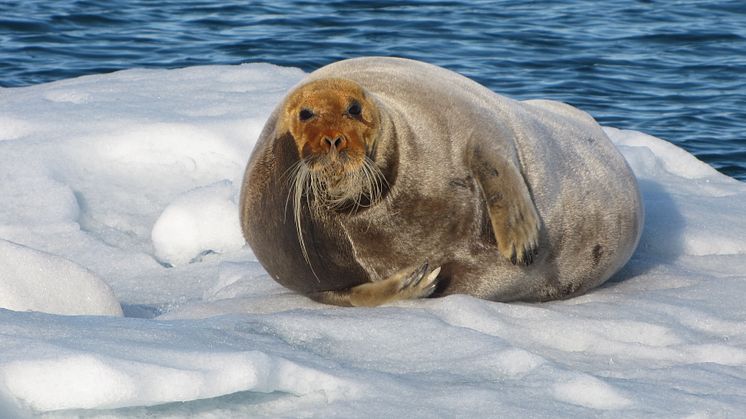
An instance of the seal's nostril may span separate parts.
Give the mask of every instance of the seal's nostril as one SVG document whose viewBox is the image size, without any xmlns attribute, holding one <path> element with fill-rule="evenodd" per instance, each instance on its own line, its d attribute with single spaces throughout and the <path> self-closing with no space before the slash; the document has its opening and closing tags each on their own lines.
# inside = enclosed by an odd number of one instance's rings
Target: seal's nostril
<svg viewBox="0 0 746 419">
<path fill-rule="evenodd" d="M 337 150 L 340 151 L 346 148 L 347 141 L 346 141 L 345 137 L 340 135 L 335 139 L 335 143 L 334 145 Z"/>
<path fill-rule="evenodd" d="M 340 151 L 346 148 L 347 141 L 343 135 L 340 135 L 333 139 L 327 136 L 323 136 L 321 143 L 323 147 L 329 151 L 331 151 L 332 148 L 338 151 Z"/>
<path fill-rule="evenodd" d="M 330 137 L 324 136 L 321 140 L 321 145 L 326 151 L 330 151 L 332 147 L 334 147 L 333 141 Z"/>
</svg>

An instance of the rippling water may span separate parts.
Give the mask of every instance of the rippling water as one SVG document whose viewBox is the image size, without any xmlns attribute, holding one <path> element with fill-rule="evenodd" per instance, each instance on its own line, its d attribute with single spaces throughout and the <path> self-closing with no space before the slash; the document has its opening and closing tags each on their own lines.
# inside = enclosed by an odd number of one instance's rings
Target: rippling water
<svg viewBox="0 0 746 419">
<path fill-rule="evenodd" d="M 550 98 L 567 102 L 592 113 L 602 124 L 642 131 L 675 142 L 727 174 L 746 181 L 746 2 L 742 1 L 530 1 L 258 1 L 135 1 L 37 0 L 15 1 L 0 0 L 0 86 L 14 87 L 133 67 L 170 68 L 201 64 L 268 62 L 311 70 L 336 60 L 363 55 L 395 55 L 423 60 L 461 72 L 500 93 L 517 98 Z"/>
</svg>

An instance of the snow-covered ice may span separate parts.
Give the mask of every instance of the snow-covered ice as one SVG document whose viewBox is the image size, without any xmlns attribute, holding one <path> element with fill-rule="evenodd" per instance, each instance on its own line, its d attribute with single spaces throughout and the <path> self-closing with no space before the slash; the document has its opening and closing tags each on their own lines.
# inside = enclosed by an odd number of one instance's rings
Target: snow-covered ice
<svg viewBox="0 0 746 419">
<path fill-rule="evenodd" d="M 226 180 L 216 184 L 196 188 L 185 193 L 169 204 L 160 216 L 153 227 L 151 236 L 156 257 L 164 263 L 172 266 L 189 262 L 204 252 L 216 252 L 220 253 L 241 248 L 245 242 L 242 236 L 236 202 L 233 198 L 236 189 L 230 181 Z"/>
<path fill-rule="evenodd" d="M 89 315 L 107 315 L 122 316 L 122 310 L 110 287 L 106 283 L 84 268 L 64 258 L 36 250 L 0 239 L 0 259 L 3 263 L 0 269 L 0 307 L 20 311 L 39 311 L 56 314 Z"/>
<path fill-rule="evenodd" d="M 244 166 L 266 118 L 287 89 L 303 78 L 300 70 L 259 64 L 162 70 L 131 70 L 0 91 L 0 307 L 0 417 L 185 417 L 485 417 L 553 417 L 598 416 L 627 417 L 739 417 L 746 411 L 746 185 L 720 174 L 673 144 L 638 132 L 606 128 L 639 178 L 647 214 L 642 241 L 630 263 L 606 285 L 576 299 L 542 304 L 502 304 L 456 295 L 445 298 L 402 302 L 378 308 L 340 308 L 319 305 L 282 288 L 270 279 L 240 238 L 236 204 Z"/>
</svg>

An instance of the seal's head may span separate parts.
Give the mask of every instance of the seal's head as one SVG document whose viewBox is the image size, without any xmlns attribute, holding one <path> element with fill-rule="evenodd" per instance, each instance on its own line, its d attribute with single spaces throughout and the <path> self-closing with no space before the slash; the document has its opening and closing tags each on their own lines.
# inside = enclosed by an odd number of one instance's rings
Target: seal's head
<svg viewBox="0 0 746 419">
<path fill-rule="evenodd" d="M 380 195 L 384 179 L 371 157 L 380 128 L 380 112 L 373 101 L 358 83 L 343 79 L 320 79 L 298 87 L 285 101 L 283 109 L 282 130 L 288 132 L 294 140 L 298 155 L 298 162 L 293 168 L 291 180 L 294 184 L 295 200 L 297 205 L 301 196 L 313 197 L 313 202 L 317 208 L 332 209 L 356 208 L 373 203 Z"/>
</svg>

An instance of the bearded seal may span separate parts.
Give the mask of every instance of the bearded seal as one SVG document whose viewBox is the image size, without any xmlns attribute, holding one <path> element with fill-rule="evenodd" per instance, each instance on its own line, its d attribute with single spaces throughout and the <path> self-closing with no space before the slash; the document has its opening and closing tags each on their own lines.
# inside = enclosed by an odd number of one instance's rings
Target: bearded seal
<svg viewBox="0 0 746 419">
<path fill-rule="evenodd" d="M 604 282 L 627 262 L 639 242 L 644 215 L 638 184 L 628 165 L 593 118 L 572 106 L 548 100 L 516 101 L 500 95 L 457 73 L 425 63 L 399 58 L 367 57 L 336 62 L 311 73 L 285 97 L 266 122 L 245 171 L 240 200 L 240 218 L 244 237 L 265 269 L 279 284 L 323 303 L 345 306 L 373 306 L 396 300 L 461 293 L 496 301 L 544 301 L 575 296 Z"/>
</svg>

